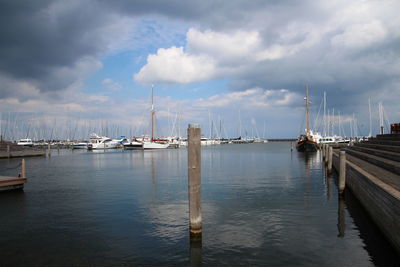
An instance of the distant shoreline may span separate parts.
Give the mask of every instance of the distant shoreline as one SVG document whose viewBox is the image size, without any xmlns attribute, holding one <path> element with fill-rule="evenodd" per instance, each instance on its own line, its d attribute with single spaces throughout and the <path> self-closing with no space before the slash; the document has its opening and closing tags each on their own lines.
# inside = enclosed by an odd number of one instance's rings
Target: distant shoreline
<svg viewBox="0 0 400 267">
<path fill-rule="evenodd" d="M 290 142 L 298 140 L 296 139 L 267 139 L 269 143 L 270 142 Z"/>
</svg>

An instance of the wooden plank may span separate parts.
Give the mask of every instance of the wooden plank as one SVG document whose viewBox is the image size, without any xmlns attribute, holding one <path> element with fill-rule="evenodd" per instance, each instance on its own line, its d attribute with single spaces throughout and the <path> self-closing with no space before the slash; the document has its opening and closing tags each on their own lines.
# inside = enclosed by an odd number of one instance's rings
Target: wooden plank
<svg viewBox="0 0 400 267">
<path fill-rule="evenodd" d="M 12 186 L 16 186 L 20 185 L 23 186 L 27 181 L 27 179 L 26 178 L 12 177 L 0 176 L 0 188 L 2 188 Z"/>
</svg>

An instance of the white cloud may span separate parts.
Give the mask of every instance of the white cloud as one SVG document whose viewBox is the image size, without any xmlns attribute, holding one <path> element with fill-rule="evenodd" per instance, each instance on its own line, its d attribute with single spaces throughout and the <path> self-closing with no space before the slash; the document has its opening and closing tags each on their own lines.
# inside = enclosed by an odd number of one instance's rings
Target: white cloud
<svg viewBox="0 0 400 267">
<path fill-rule="evenodd" d="M 110 78 L 105 78 L 107 79 L 102 80 L 102 85 L 107 89 L 111 91 L 118 91 L 122 89 L 122 87 L 119 83 L 114 81 Z"/>
<path fill-rule="evenodd" d="M 140 82 L 145 83 L 161 82 L 170 83 L 187 83 L 203 81 L 210 79 L 215 76 L 215 65 L 213 59 L 207 56 L 199 55 L 192 55 L 185 53 L 182 47 L 172 47 L 168 49 L 159 48 L 156 55 L 149 55 L 147 59 L 147 63 L 138 73 L 134 75 L 134 79 Z"/>
<path fill-rule="evenodd" d="M 379 20 L 376 20 L 366 23 L 349 25 L 342 33 L 334 36 L 331 41 L 332 45 L 337 46 L 341 46 L 347 48 L 362 48 L 367 47 L 373 44 L 378 43 L 384 40 L 387 35 L 387 31 L 384 25 Z"/>
<path fill-rule="evenodd" d="M 268 107 L 287 106 L 295 106 L 297 101 L 301 100 L 301 96 L 286 89 L 274 90 L 264 90 L 260 88 L 252 88 L 244 91 L 222 94 L 214 95 L 208 98 L 204 99 L 200 99 L 196 101 L 195 106 L 206 108 L 225 107 L 229 107 L 240 106 L 244 108 L 256 109 L 261 107 L 264 108 Z"/>
<path fill-rule="evenodd" d="M 240 61 L 254 60 L 258 51 L 262 48 L 262 39 L 257 31 L 247 31 L 239 30 L 235 32 L 223 33 L 225 32 L 216 32 L 211 30 L 207 30 L 202 32 L 192 28 L 187 33 L 187 40 L 188 52 L 192 54 L 200 54 L 207 55 L 213 58 L 216 58 L 220 64 L 225 64 L 240 63 Z"/>
</svg>

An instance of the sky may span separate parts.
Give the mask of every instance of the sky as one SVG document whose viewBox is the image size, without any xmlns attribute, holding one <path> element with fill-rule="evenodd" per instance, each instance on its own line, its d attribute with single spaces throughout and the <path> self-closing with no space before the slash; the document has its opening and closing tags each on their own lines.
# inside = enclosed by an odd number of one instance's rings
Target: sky
<svg viewBox="0 0 400 267">
<path fill-rule="evenodd" d="M 356 129 L 358 135 L 368 135 L 370 130 L 369 115 L 372 119 L 372 135 L 379 132 L 378 104 L 382 103 L 385 125 L 400 121 L 400 28 L 400 1 L 334 0 L 330 1 L 286 0 L 279 1 L 257 0 L 190 0 L 186 1 L 168 0 L 127 1 L 81 0 L 57 1 L 42 0 L 30 1 L 0 0 L 0 131 L 3 136 L 16 139 L 24 137 L 41 138 L 57 137 L 70 138 L 85 138 L 92 130 L 101 134 L 135 136 L 149 133 L 151 98 L 151 88 L 154 87 L 154 101 L 156 112 L 156 131 L 158 136 L 178 135 L 185 136 L 188 123 L 200 123 L 203 135 L 224 137 L 253 136 L 272 138 L 295 138 L 304 131 L 304 107 L 305 85 L 309 86 L 311 125 L 316 130 L 323 131 L 322 114 L 322 100 L 325 91 L 327 96 L 326 113 L 330 114 L 331 130 L 338 135 L 340 122 L 342 135 L 348 136 Z"/>
</svg>

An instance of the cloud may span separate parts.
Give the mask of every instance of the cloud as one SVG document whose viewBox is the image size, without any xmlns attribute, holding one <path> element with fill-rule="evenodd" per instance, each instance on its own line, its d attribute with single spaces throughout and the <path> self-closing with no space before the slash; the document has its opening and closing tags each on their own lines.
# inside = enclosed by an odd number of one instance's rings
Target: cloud
<svg viewBox="0 0 400 267">
<path fill-rule="evenodd" d="M 362 24 L 357 24 L 351 25 L 345 29 L 343 33 L 334 36 L 331 40 L 332 46 L 341 46 L 347 48 L 363 48 L 380 42 L 384 40 L 387 35 L 387 31 L 383 24 L 379 20 L 375 20 L 368 23 Z"/>
<path fill-rule="evenodd" d="M 238 92 L 234 92 L 223 94 L 214 95 L 205 99 L 200 99 L 196 101 L 196 105 L 200 107 L 206 108 L 221 107 L 228 107 L 239 106 L 239 105 L 243 108 L 248 108 L 252 109 L 272 107 L 283 106 L 296 106 L 299 104 L 297 102 L 301 103 L 301 96 L 286 89 L 274 90 L 264 90 L 260 88 L 253 88 Z"/>
<path fill-rule="evenodd" d="M 162 48 L 158 50 L 156 55 L 149 55 L 147 59 L 147 63 L 138 73 L 134 75 L 134 79 L 140 82 L 147 83 L 156 83 L 161 82 L 170 83 L 187 83 L 205 81 L 212 78 L 215 73 L 215 67 L 211 58 L 199 55 L 191 55 L 184 52 L 182 47 L 172 47 L 168 49 Z"/>
<path fill-rule="evenodd" d="M 104 8 L 95 1 L 89 1 L 83 2 L 75 0 L 67 1 L 54 1 L 40 0 L 22 5 L 14 1 L 2 1 L 0 11 L 0 70 L 3 77 L 16 81 L 21 85 L 28 83 L 41 93 L 60 91 L 67 89 L 79 80 L 83 79 L 92 73 L 98 70 L 101 64 L 98 58 L 107 51 L 108 46 L 112 39 L 119 40 L 118 35 L 121 31 L 119 26 L 119 21 L 112 12 L 108 13 Z M 10 94 L 8 90 L 1 88 L 2 92 L 1 97 L 16 96 L 16 93 Z M 20 91 L 25 89 L 17 86 L 15 90 Z M 20 94 L 21 99 L 26 98 L 26 95 Z"/>
<path fill-rule="evenodd" d="M 119 83 L 114 81 L 110 78 L 105 78 L 107 79 L 102 80 L 102 84 L 107 90 L 114 91 L 118 91 L 122 89 L 122 87 Z"/>
</svg>

